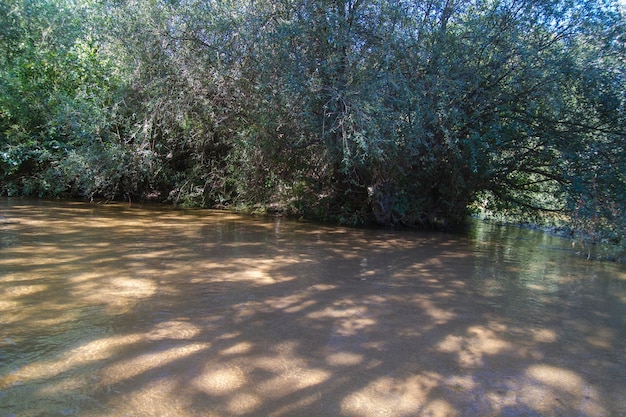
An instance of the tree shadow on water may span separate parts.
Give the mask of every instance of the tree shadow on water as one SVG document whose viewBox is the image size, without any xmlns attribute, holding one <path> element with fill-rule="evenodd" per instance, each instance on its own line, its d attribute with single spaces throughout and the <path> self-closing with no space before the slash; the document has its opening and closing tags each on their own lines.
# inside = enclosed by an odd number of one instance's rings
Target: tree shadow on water
<svg viewBox="0 0 626 417">
<path fill-rule="evenodd" d="M 2 231 L 20 236 L 15 245 L 3 248 L 1 288 L 6 297 L 0 306 L 7 335 L 0 346 L 0 415 L 165 416 L 432 416 L 623 415 L 626 410 L 626 366 L 622 353 L 626 350 L 624 273 L 618 268 L 558 258 L 545 251 L 525 251 L 523 259 L 500 253 L 507 244 L 487 245 L 458 236 L 344 229 L 216 214 L 187 214 L 148 210 L 94 211 L 89 223 L 81 216 L 65 216 L 61 223 L 46 223 L 46 208 L 25 210 L 7 207 L 5 213 L 23 220 Z M 36 232 L 33 217 L 50 227 Z"/>
</svg>

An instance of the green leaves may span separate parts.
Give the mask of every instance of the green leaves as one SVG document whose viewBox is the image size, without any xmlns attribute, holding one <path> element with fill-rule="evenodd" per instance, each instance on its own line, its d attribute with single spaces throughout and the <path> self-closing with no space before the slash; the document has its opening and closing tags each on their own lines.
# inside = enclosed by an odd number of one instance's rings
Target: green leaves
<svg viewBox="0 0 626 417">
<path fill-rule="evenodd" d="M 0 29 L 0 87 L 0 162 L 3 168 L 2 191 L 48 193 L 113 198 L 158 195 L 177 204 L 272 207 L 352 223 L 369 222 L 439 227 L 464 221 L 470 207 L 479 205 L 521 215 L 545 211 L 576 219 L 598 219 L 591 223 L 608 231 L 612 224 L 624 225 L 624 141 L 626 125 L 626 30 L 623 13 L 613 1 L 389 1 L 348 0 L 179 2 L 175 1 L 4 1 Z"/>
</svg>

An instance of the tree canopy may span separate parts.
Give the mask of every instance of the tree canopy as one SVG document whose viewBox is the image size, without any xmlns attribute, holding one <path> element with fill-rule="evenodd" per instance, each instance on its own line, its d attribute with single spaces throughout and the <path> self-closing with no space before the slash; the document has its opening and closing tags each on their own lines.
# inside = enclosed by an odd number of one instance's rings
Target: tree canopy
<svg viewBox="0 0 626 417">
<path fill-rule="evenodd" d="M 352 224 L 371 222 L 389 225 L 439 227 L 462 222 L 472 208 L 519 215 L 552 212 L 592 232 L 603 231 L 618 241 L 626 236 L 626 10 L 613 0 L 391 0 L 255 0 L 204 1 L 186 0 L 5 0 L 0 6 L 0 190 L 5 195 L 79 196 L 87 198 L 136 199 L 150 197 L 179 204 L 209 207 L 261 207 Z"/>
</svg>

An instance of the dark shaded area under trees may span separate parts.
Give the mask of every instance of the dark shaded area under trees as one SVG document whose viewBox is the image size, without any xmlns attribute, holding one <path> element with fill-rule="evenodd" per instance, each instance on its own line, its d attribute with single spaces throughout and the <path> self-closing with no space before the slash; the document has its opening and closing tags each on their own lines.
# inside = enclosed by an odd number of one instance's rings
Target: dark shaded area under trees
<svg viewBox="0 0 626 417">
<path fill-rule="evenodd" d="M 441 227 L 462 222 L 473 207 L 494 213 L 527 216 L 553 212 L 576 228 L 618 242 L 626 237 L 626 19 L 624 6 L 615 1 L 467 0 L 389 1 L 344 0 L 262 1 L 4 0 L 0 5 L 0 188 L 2 194 L 141 200 L 151 198 L 187 206 L 261 208 L 350 224 L 371 223 L 425 227 Z"/>
</svg>

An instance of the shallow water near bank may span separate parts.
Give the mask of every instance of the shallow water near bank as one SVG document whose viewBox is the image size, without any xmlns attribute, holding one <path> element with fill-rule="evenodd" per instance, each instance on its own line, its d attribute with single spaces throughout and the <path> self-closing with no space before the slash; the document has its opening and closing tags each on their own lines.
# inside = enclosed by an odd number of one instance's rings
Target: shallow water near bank
<svg viewBox="0 0 626 417">
<path fill-rule="evenodd" d="M 568 241 L 535 231 L 477 223 L 464 235 L 341 228 L 285 220 L 249 217 L 214 211 L 177 211 L 167 207 L 134 207 L 0 198 L 0 416 L 571 416 L 626 416 L 626 269 L 623 265 L 585 261 L 575 256 Z"/>
</svg>

